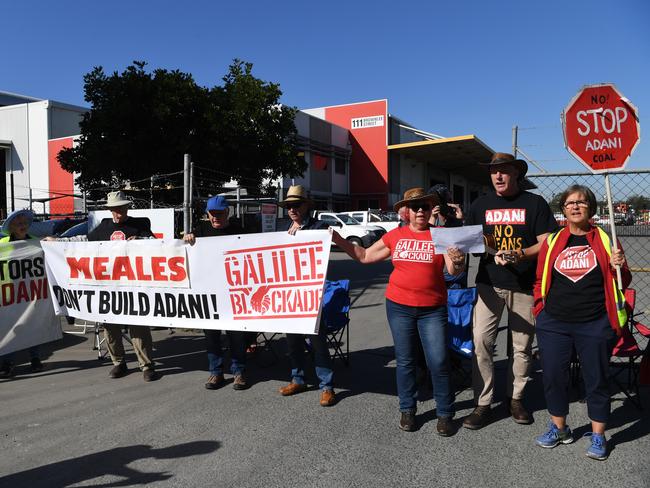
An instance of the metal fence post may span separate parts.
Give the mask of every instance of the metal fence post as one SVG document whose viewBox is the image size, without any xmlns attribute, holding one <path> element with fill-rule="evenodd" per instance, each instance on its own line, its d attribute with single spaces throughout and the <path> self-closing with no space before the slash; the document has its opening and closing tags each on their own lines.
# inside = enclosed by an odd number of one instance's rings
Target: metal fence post
<svg viewBox="0 0 650 488">
<path fill-rule="evenodd" d="M 183 223 L 183 229 L 185 235 L 191 232 L 190 225 L 191 222 L 190 217 L 190 202 L 191 198 L 190 191 L 190 164 L 191 158 L 190 154 L 184 154 L 184 188 L 183 186 L 184 191 L 183 214 L 184 218 Z"/>
</svg>

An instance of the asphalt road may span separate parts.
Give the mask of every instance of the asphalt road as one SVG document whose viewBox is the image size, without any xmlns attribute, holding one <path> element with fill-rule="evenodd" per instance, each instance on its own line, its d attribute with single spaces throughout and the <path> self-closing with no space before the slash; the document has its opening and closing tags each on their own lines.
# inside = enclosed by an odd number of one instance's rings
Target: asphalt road
<svg viewBox="0 0 650 488">
<path fill-rule="evenodd" d="M 228 385 L 217 391 L 204 390 L 207 363 L 201 333 L 179 330 L 172 334 L 164 330 L 154 331 L 157 363 L 164 376 L 158 382 L 144 383 L 131 356 L 131 374 L 119 380 L 108 379 L 109 363 L 97 361 L 90 333 L 85 336 L 66 335 L 62 341 L 44 347 L 45 371 L 31 375 L 24 363 L 14 379 L 0 382 L 0 488 L 103 486 L 201 487 L 410 486 L 478 487 L 650 487 L 650 418 L 615 394 L 608 436 L 611 448 L 610 460 L 599 462 L 585 458 L 587 439 L 546 451 L 534 445 L 533 438 L 544 431 L 547 420 L 538 368 L 529 387 L 526 402 L 536 421 L 527 427 L 515 424 L 498 404 L 496 421 L 478 432 L 461 428 L 453 438 L 436 436 L 434 403 L 425 391 L 418 407 L 418 430 L 412 434 L 399 431 L 392 344 L 385 317 L 383 293 L 391 268 L 389 263 L 367 266 L 356 264 L 340 253 L 332 253 L 330 278 L 350 277 L 352 281 L 351 366 L 336 365 L 338 404 L 330 408 L 319 407 L 317 389 L 292 397 L 281 397 L 276 390 L 287 382 L 289 369 L 283 338 L 273 342 L 279 357 L 271 366 L 264 366 L 273 358 L 265 352 L 250 359 L 249 370 L 252 388 L 236 392 Z M 589 430 L 585 404 L 573 401 L 569 421 L 577 438 Z M 497 401 L 504 399 L 505 333 L 500 334 L 497 350 Z M 457 395 L 457 420 L 470 413 L 473 395 L 467 388 Z M 646 387 L 641 396 L 650 409 L 650 395 Z"/>
</svg>

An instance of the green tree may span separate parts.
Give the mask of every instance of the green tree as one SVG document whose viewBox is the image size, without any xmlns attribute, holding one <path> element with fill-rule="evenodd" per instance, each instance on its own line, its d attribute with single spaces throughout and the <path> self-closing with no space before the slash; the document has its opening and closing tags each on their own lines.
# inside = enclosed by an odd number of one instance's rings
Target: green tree
<svg viewBox="0 0 650 488">
<path fill-rule="evenodd" d="M 626 203 L 631 207 L 637 212 L 641 210 L 646 210 L 650 209 L 650 198 L 640 195 L 633 195 L 627 199 Z"/>
<path fill-rule="evenodd" d="M 280 105 L 279 100 L 282 93 L 278 85 L 255 78 L 252 74 L 252 64 L 235 59 L 223 81 L 223 86 L 208 88 L 197 85 L 191 74 L 160 69 L 147 72 L 145 62 L 137 61 L 120 73 L 106 74 L 100 66 L 84 76 L 85 100 L 92 106 L 80 123 L 81 132 L 78 146 L 60 151 L 58 159 L 63 169 L 78 173 L 77 184 L 85 190 L 101 187 L 119 187 L 130 181 L 133 187 L 148 188 L 150 175 L 171 173 L 182 170 L 183 153 L 190 153 L 196 164 L 209 170 L 203 174 L 200 169 L 195 172 L 198 180 L 205 178 L 213 188 L 232 178 L 250 189 L 262 190 L 265 179 L 282 175 L 295 176 L 304 172 L 305 162 L 297 156 L 295 143 L 296 129 L 294 123 L 295 109 Z"/>
</svg>

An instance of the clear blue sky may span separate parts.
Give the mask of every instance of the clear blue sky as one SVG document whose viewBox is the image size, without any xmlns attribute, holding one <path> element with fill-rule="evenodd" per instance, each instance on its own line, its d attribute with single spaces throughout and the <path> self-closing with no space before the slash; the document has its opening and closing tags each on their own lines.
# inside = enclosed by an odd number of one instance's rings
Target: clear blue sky
<svg viewBox="0 0 650 488">
<path fill-rule="evenodd" d="M 303 108 L 388 98 L 390 112 L 417 127 L 446 136 L 475 134 L 495 150 L 510 151 L 512 125 L 530 129 L 519 132 L 521 148 L 551 171 L 583 169 L 563 148 L 559 113 L 583 85 L 611 81 L 639 108 L 642 139 L 627 168 L 650 168 L 650 143 L 642 137 L 650 131 L 650 10 L 647 0 L 441 1 L 265 1 L 123 1 L 58 1 L 8 0 L 2 6 L 0 90 L 84 105 L 82 76 L 95 66 L 121 71 L 134 60 L 146 60 L 151 66 L 191 72 L 202 85 L 219 85 L 233 57 L 253 62 L 255 76 L 281 84 L 284 103 Z"/>
</svg>

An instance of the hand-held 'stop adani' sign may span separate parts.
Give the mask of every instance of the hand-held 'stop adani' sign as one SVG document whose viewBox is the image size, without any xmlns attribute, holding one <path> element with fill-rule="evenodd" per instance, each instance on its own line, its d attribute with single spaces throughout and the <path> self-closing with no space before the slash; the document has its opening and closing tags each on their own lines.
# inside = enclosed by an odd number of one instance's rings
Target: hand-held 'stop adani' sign
<svg viewBox="0 0 650 488">
<path fill-rule="evenodd" d="M 587 85 L 570 101 L 562 114 L 563 129 L 566 148 L 573 156 L 595 173 L 599 173 L 623 169 L 640 140 L 640 129 L 636 107 L 619 92 L 613 84 Z"/>
</svg>

